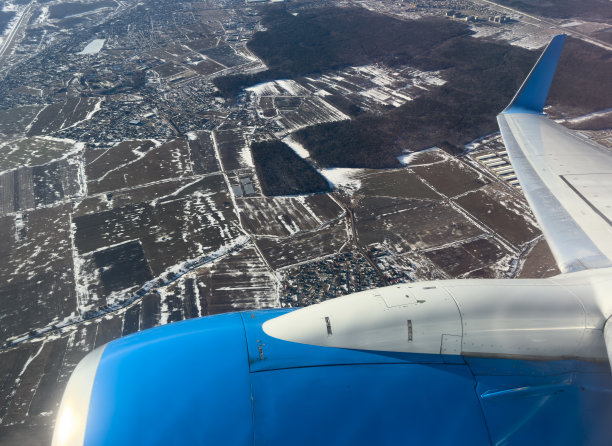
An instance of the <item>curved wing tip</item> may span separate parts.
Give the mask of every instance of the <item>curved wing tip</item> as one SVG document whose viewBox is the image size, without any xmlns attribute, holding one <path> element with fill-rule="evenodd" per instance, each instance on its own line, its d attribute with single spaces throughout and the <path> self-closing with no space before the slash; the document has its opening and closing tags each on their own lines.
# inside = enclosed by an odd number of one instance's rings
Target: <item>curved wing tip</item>
<svg viewBox="0 0 612 446">
<path fill-rule="evenodd" d="M 508 106 L 501 113 L 523 113 L 542 114 L 546 100 L 567 35 L 565 34 L 560 34 L 553 37 Z"/>
</svg>

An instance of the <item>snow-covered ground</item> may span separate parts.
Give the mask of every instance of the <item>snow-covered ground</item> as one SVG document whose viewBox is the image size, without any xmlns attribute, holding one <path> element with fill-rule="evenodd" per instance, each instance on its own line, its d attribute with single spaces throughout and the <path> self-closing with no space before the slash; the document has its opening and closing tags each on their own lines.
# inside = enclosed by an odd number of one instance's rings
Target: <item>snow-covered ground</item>
<svg viewBox="0 0 612 446">
<path fill-rule="evenodd" d="M 257 84 L 246 89 L 248 91 L 253 93 L 258 96 L 306 96 L 310 94 L 310 91 L 306 89 L 295 81 L 284 79 Z"/>
<path fill-rule="evenodd" d="M 310 153 L 309 152 L 303 145 L 298 142 L 294 140 L 292 136 L 288 136 L 281 140 L 292 149 L 300 157 L 305 159 L 310 157 Z"/>
<path fill-rule="evenodd" d="M 358 190 L 361 186 L 361 182 L 360 178 L 366 169 L 346 168 L 327 168 L 321 170 L 321 174 L 332 184 L 337 188 L 343 188 L 353 190 Z"/>
<path fill-rule="evenodd" d="M 94 39 L 80 52 L 76 54 L 87 55 L 89 55 L 98 53 L 103 47 L 106 40 L 107 39 Z"/>
<path fill-rule="evenodd" d="M 438 150 L 439 152 L 439 148 L 434 146 L 434 147 L 429 148 L 418 152 L 413 152 L 402 155 L 398 157 L 397 157 L 401 164 L 405 166 L 409 165 L 416 161 L 416 159 L 426 153 Z"/>
</svg>

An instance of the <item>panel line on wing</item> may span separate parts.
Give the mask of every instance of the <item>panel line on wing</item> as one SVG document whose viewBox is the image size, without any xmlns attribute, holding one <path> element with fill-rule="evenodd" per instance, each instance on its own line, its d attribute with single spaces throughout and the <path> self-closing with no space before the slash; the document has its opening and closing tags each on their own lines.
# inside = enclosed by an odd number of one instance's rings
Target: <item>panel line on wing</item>
<svg viewBox="0 0 612 446">
<path fill-rule="evenodd" d="M 602 212 L 586 197 L 567 179 L 565 175 L 561 175 L 560 177 L 570 189 L 574 191 L 592 210 L 611 226 L 612 226 L 612 221 Z"/>
</svg>

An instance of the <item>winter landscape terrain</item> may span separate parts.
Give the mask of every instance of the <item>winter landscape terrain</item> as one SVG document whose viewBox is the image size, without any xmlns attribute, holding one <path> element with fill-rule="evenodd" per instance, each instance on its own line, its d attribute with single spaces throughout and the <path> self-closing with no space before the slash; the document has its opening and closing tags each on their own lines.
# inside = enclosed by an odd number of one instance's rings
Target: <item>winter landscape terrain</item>
<svg viewBox="0 0 612 446">
<path fill-rule="evenodd" d="M 5 0 L 0 15 L 0 445 L 49 444 L 61 395 L 72 370 L 87 352 L 118 337 L 171 322 L 230 311 L 308 305 L 353 292 L 403 282 L 449 278 L 547 277 L 559 273 L 506 155 L 495 120 L 552 36 L 564 32 L 570 36 L 550 96 L 549 114 L 583 136 L 612 149 L 612 6 L 602 0 L 586 0 L 578 10 L 570 1 L 552 9 L 534 2 L 472 0 L 378 1 L 131 0 Z"/>
</svg>

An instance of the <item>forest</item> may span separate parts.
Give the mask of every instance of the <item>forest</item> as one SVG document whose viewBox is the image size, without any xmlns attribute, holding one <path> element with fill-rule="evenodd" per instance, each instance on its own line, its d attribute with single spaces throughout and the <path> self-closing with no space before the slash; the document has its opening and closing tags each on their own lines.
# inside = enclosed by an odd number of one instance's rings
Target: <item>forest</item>
<svg viewBox="0 0 612 446">
<path fill-rule="evenodd" d="M 329 183 L 314 167 L 295 153 L 291 148 L 281 141 L 274 140 L 270 141 L 256 142 L 251 145 L 251 150 L 257 173 L 264 194 L 268 196 L 291 195 L 325 192 L 332 190 Z"/>
<path fill-rule="evenodd" d="M 353 118 L 349 121 L 326 123 L 302 129 L 295 136 L 309 151 L 313 160 L 323 167 L 355 167 L 386 168 L 399 167 L 397 156 L 406 151 L 416 151 L 437 145 L 457 154 L 467 142 L 498 130 L 496 116 L 509 102 L 539 56 L 540 51 L 532 51 L 500 41 L 472 37 L 467 25 L 441 18 L 431 18 L 414 21 L 401 21 L 360 9 L 344 8 L 319 9 L 293 16 L 276 7 L 269 12 L 263 22 L 268 31 L 256 33 L 248 45 L 251 50 L 264 60 L 270 69 L 253 75 L 217 79 L 217 85 L 225 95 L 237 95 L 244 87 L 260 82 L 281 78 L 299 79 L 306 75 L 349 66 L 377 62 L 392 66 L 410 66 L 423 71 L 438 71 L 446 83 L 440 87 L 433 87 L 402 106 L 376 115 L 365 112 L 343 97 L 335 95 L 326 99 Z M 612 63 L 605 50 L 575 39 L 568 38 L 550 94 L 549 103 L 554 106 L 551 113 L 579 115 L 611 107 L 612 84 L 606 79 L 612 69 Z"/>
<path fill-rule="evenodd" d="M 258 83 L 283 78 L 294 78 L 377 61 L 392 65 L 406 64 L 414 54 L 422 53 L 452 37 L 470 34 L 466 25 L 441 19 L 424 19 L 416 21 L 403 21 L 359 8 L 325 8 L 302 12 L 295 17 L 282 7 L 269 8 L 261 24 L 268 30 L 256 33 L 248 43 L 248 48 L 266 63 L 269 69 L 257 74 L 229 76 L 215 79 L 215 85 L 227 99 L 238 95 L 242 89 Z"/>
</svg>

